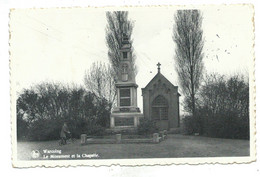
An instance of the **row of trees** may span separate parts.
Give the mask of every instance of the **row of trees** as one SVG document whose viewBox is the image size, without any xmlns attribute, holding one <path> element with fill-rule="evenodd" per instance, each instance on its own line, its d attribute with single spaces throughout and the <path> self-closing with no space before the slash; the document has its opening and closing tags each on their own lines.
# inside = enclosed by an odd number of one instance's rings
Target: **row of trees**
<svg viewBox="0 0 260 177">
<path fill-rule="evenodd" d="M 213 73 L 206 75 L 204 74 L 203 53 L 204 42 L 202 26 L 203 17 L 199 10 L 179 10 L 175 15 L 175 24 L 173 30 L 173 40 L 176 44 L 175 51 L 175 68 L 178 75 L 180 88 L 184 97 L 184 108 L 186 112 L 191 113 L 185 117 L 184 122 L 186 128 L 186 132 L 190 134 L 197 133 L 212 137 L 231 138 L 249 138 L 249 81 L 238 75 L 227 77 Z"/>
<path fill-rule="evenodd" d="M 99 134 L 103 132 L 105 128 L 109 126 L 110 105 L 107 100 L 96 96 L 93 92 L 88 92 L 83 88 L 79 87 L 69 88 L 56 83 L 44 83 L 37 85 L 30 89 L 24 89 L 17 100 L 17 133 L 18 139 L 37 140 L 44 140 L 59 139 L 61 127 L 65 121 L 67 122 L 71 131 L 75 137 L 79 137 L 81 133 L 94 134 Z"/>
<path fill-rule="evenodd" d="M 249 83 L 248 79 L 241 76 L 237 75 L 227 78 L 223 76 L 216 74 L 212 74 L 206 77 L 206 83 L 202 87 L 200 95 L 201 101 L 199 105 L 198 112 L 199 110 L 198 116 L 200 122 L 200 133 L 213 137 L 238 138 L 249 139 Z"/>
<path fill-rule="evenodd" d="M 206 136 L 224 138 L 230 138 L 249 139 L 249 87 L 248 80 L 242 76 L 234 75 L 236 76 L 227 77 L 217 74 L 210 74 L 205 77 L 203 84 L 198 95 L 198 99 L 196 103 L 196 116 L 186 116 L 184 119 L 186 133 L 191 134 L 198 133 Z"/>
</svg>

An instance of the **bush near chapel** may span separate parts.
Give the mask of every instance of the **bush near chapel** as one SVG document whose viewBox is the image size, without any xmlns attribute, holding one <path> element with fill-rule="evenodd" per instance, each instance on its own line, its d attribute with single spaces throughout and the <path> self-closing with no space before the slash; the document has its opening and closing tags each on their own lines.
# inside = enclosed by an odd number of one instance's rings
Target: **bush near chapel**
<svg viewBox="0 0 260 177">
<path fill-rule="evenodd" d="M 78 138 L 83 133 L 90 135 L 99 135 L 104 133 L 105 128 L 109 126 L 110 109 L 111 107 L 105 99 L 98 97 L 82 88 L 71 88 L 65 87 L 60 84 L 46 83 L 42 83 L 30 89 L 25 89 L 19 96 L 17 100 L 17 139 L 36 140 L 52 140 L 60 138 L 60 133 L 63 123 L 67 122 L 68 126 L 74 138 Z"/>
<path fill-rule="evenodd" d="M 140 123 L 137 129 L 138 134 L 141 135 L 147 135 L 158 132 L 158 128 L 156 126 L 154 121 L 147 119 L 140 119 Z"/>
<path fill-rule="evenodd" d="M 187 134 L 191 134 L 198 133 L 205 136 L 221 138 L 244 139 L 249 139 L 249 84 L 247 80 L 240 76 L 233 76 L 229 78 L 226 78 L 223 76 L 213 74 L 206 77 L 206 81 L 204 85 L 201 90 L 199 102 L 197 106 L 196 115 L 195 117 L 187 116 L 183 119 L 185 130 Z"/>
</svg>

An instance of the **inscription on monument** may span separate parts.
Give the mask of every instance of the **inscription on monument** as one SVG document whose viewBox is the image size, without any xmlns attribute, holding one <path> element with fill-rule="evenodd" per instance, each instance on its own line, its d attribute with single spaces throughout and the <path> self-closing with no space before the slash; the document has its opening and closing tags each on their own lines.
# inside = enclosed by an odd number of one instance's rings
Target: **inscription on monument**
<svg viewBox="0 0 260 177">
<path fill-rule="evenodd" d="M 123 118 L 119 117 L 115 117 L 115 126 L 134 126 L 134 118 L 133 117 Z"/>
</svg>

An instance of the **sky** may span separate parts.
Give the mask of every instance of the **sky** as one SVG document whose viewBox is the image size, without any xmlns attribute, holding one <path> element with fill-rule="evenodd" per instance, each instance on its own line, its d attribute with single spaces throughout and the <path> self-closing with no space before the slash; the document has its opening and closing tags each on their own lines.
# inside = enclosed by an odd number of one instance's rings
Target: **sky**
<svg viewBox="0 0 260 177">
<path fill-rule="evenodd" d="M 46 81 L 52 81 L 67 84 L 83 85 L 84 74 L 90 67 L 92 63 L 97 61 L 108 62 L 107 49 L 105 38 L 106 17 L 104 12 L 108 11 L 119 10 L 110 8 L 61 8 L 57 9 L 52 8 L 48 9 L 19 9 L 11 11 L 10 30 L 11 34 L 10 43 L 11 75 L 14 88 L 18 93 L 25 88 L 29 88 L 34 85 Z M 198 6 L 203 15 L 203 22 L 202 26 L 204 34 L 205 43 L 204 48 L 204 59 L 205 69 L 207 73 L 216 72 L 220 74 L 229 75 L 238 73 L 247 74 L 252 71 L 253 49 L 253 21 L 252 23 L 253 9 L 249 6 L 228 6 Z M 119 9 L 129 11 L 129 17 L 134 23 L 134 27 L 132 36 L 134 51 L 136 55 L 136 64 L 138 68 L 138 73 L 136 77 L 136 81 L 138 85 L 138 105 L 142 110 L 142 100 L 141 91 L 157 73 L 157 63 L 161 62 L 161 73 L 176 86 L 178 86 L 178 81 L 174 66 L 174 55 L 175 45 L 172 38 L 175 11 L 184 7 L 156 7 L 140 8 L 131 8 Z"/>
</svg>

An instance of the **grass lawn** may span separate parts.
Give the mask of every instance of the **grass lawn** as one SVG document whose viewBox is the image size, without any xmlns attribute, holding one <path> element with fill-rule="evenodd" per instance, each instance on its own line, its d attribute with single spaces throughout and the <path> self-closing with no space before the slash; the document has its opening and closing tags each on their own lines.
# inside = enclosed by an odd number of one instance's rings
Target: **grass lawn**
<svg viewBox="0 0 260 177">
<path fill-rule="evenodd" d="M 63 146 L 59 146 L 57 141 L 29 142 L 17 142 L 17 148 L 18 160 L 31 160 L 31 154 L 30 156 L 32 150 L 39 150 L 41 154 L 44 149 L 52 150 L 56 149 L 61 150 L 63 155 L 66 154 L 98 154 L 98 159 L 108 159 L 131 158 L 166 158 L 189 157 L 217 157 L 240 156 L 249 156 L 249 140 L 238 140 L 226 139 L 212 138 L 196 136 L 174 135 L 168 135 L 167 139 L 158 144 L 92 144 L 81 146 L 80 143 L 80 139 L 73 143 Z"/>
</svg>

